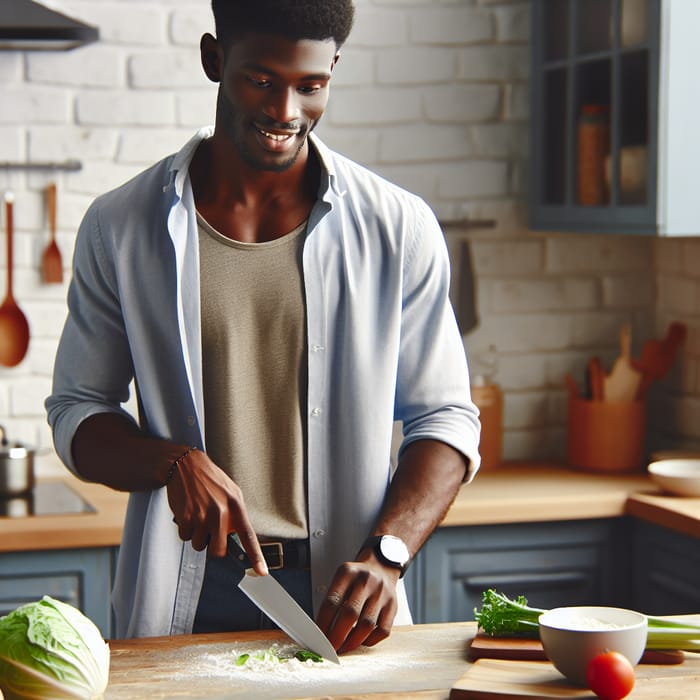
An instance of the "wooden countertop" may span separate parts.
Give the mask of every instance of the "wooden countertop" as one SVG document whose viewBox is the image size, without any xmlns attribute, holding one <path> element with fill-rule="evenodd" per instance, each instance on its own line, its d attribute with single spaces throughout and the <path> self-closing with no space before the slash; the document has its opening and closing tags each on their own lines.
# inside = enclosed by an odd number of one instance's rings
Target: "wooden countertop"
<svg viewBox="0 0 700 700">
<path fill-rule="evenodd" d="M 442 523 L 443 527 L 619 517 L 623 515 L 631 515 L 691 536 L 700 538 L 700 499 L 664 495 L 646 473 L 619 474 L 587 472 L 555 464 L 511 463 L 492 470 L 480 472 L 472 483 L 464 485 Z"/>
<path fill-rule="evenodd" d="M 631 515 L 684 534 L 700 538 L 700 498 L 665 496 L 645 473 L 627 474 L 603 474 L 579 471 L 555 464 L 511 463 L 493 470 L 480 472 L 471 484 L 464 485 L 442 523 L 442 527 L 603 518 Z M 119 545 L 127 500 L 127 494 L 82 481 L 66 472 L 66 476 L 43 481 L 63 481 L 96 509 L 96 513 L 8 518 L 0 518 L 0 552 L 111 546 Z"/>
<path fill-rule="evenodd" d="M 455 696 L 486 699 L 535 697 L 542 698 L 592 698 L 591 693 L 569 685 L 548 662 L 495 661 L 484 660 L 473 663 L 468 659 L 468 646 L 477 629 L 474 621 L 396 627 L 389 638 L 373 648 L 362 648 L 341 657 L 340 667 L 328 662 L 293 668 L 280 666 L 273 671 L 236 667 L 235 660 L 238 654 L 265 650 L 274 643 L 289 644 L 289 639 L 277 631 L 190 635 L 110 642 L 111 652 L 110 680 L 104 700 L 162 700 L 176 697 L 185 700 L 217 700 L 254 697 L 258 700 L 298 698 L 325 700 L 448 700 L 451 688 L 456 685 L 470 687 L 471 670 L 479 672 L 474 685 L 490 684 L 490 692 Z M 658 698 L 660 688 L 667 689 L 674 700 L 696 700 L 700 670 L 700 654 L 687 654 L 683 664 L 671 666 L 639 665 L 636 672 L 637 680 L 629 699 L 650 700 Z M 519 688 L 549 689 L 556 694 L 505 694 L 514 673 L 520 676 Z"/>
</svg>

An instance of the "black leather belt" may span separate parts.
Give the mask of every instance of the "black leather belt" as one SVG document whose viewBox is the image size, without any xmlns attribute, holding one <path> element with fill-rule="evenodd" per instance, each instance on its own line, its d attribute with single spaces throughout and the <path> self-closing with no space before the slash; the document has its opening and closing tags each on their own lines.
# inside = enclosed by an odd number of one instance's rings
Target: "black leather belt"
<svg viewBox="0 0 700 700">
<path fill-rule="evenodd" d="M 285 541 L 269 541 L 260 543 L 262 550 L 265 559 L 269 570 L 292 569 L 304 569 L 309 568 L 310 564 L 309 545 L 308 540 L 289 540 Z"/>
</svg>

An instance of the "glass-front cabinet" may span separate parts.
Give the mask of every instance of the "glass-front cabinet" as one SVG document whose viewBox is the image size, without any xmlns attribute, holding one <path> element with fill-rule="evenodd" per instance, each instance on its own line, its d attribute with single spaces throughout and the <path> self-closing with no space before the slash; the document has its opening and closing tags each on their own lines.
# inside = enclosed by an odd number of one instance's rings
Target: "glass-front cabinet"
<svg viewBox="0 0 700 700">
<path fill-rule="evenodd" d="M 695 108 L 700 108 L 700 85 L 691 69 L 698 59 L 700 0 L 532 0 L 532 68 L 531 79 L 530 228 L 544 230 L 700 235 L 700 191 L 692 192 L 688 180 L 700 156 L 700 141 Z"/>
</svg>

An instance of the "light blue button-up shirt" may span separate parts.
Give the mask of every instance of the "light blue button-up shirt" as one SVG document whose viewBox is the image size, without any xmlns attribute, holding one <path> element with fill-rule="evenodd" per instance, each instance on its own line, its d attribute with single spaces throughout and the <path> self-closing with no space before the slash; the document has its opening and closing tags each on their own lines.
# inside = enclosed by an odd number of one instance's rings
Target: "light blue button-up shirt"
<svg viewBox="0 0 700 700">
<path fill-rule="evenodd" d="M 401 449 L 417 439 L 438 439 L 461 451 L 470 461 L 469 479 L 478 467 L 479 414 L 470 397 L 467 361 L 448 296 L 449 262 L 443 235 L 431 210 L 422 200 L 328 149 L 314 134 L 310 138 L 322 162 L 319 198 L 310 215 L 303 254 L 308 344 L 308 512 L 314 606 L 317 611 L 338 564 L 354 557 L 378 514 L 391 476 L 392 422 L 401 421 L 404 437 Z M 204 448 L 204 429 L 197 223 L 188 166 L 200 141 L 213 133 L 210 127 L 201 130 L 184 148 L 93 203 L 84 217 L 76 240 L 73 277 L 68 295 L 69 313 L 56 358 L 53 391 L 46 404 L 56 449 L 65 464 L 75 472 L 70 449 L 73 437 L 82 420 L 98 412 L 123 412 L 132 377 L 137 389 L 140 425 L 147 433 Z M 179 540 L 165 489 L 130 494 L 113 595 L 117 637 L 164 635 L 191 632 L 207 556 Z M 410 612 L 402 589 L 397 623 L 410 622 Z"/>
</svg>

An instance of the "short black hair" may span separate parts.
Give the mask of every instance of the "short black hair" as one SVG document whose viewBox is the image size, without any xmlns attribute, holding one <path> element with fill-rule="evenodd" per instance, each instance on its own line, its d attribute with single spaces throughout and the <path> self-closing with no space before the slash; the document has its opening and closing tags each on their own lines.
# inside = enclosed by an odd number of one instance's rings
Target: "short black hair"
<svg viewBox="0 0 700 700">
<path fill-rule="evenodd" d="M 333 40 L 338 48 L 344 43 L 352 28 L 354 17 L 354 8 L 352 0 L 212 0 L 211 4 L 215 22 L 217 37 L 220 41 L 226 42 L 249 33 L 274 34 L 282 36 L 293 41 L 304 39 L 319 40 Z"/>
</svg>

